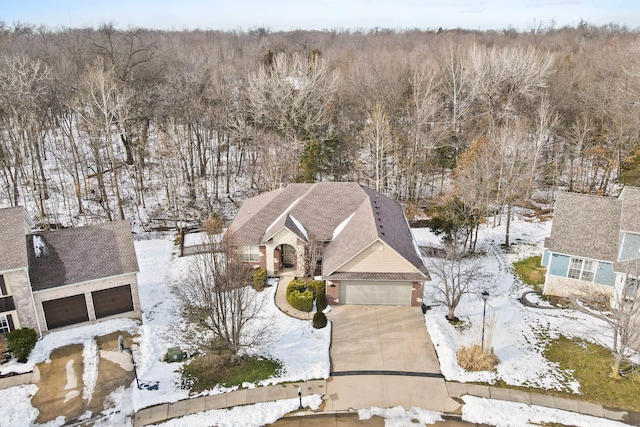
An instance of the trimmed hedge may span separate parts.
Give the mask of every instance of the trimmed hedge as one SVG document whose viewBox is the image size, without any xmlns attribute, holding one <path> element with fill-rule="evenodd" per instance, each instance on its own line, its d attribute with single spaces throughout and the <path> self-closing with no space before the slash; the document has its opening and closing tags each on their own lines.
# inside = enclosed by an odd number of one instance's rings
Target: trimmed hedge
<svg viewBox="0 0 640 427">
<path fill-rule="evenodd" d="M 7 334 L 7 345 L 8 351 L 22 363 L 25 363 L 31 351 L 35 346 L 37 339 L 37 334 L 35 330 L 30 328 L 15 329 Z"/>
<path fill-rule="evenodd" d="M 320 329 L 326 327 L 327 323 L 327 319 L 325 314 L 322 311 L 318 311 L 314 314 L 313 319 L 313 325 L 315 329 Z"/>
<path fill-rule="evenodd" d="M 317 311 L 321 312 L 327 308 L 328 304 L 326 294 L 322 293 L 317 296 L 316 301 L 316 305 Z"/>
<path fill-rule="evenodd" d="M 253 285 L 254 289 L 259 291 L 264 289 L 266 287 L 268 279 L 267 271 L 263 268 L 258 268 L 254 271 L 253 276 Z"/>
<path fill-rule="evenodd" d="M 287 300 L 290 305 L 295 308 L 302 311 L 309 312 L 313 310 L 314 293 L 309 288 L 307 283 L 299 280 L 294 280 L 287 286 Z"/>
<path fill-rule="evenodd" d="M 301 311 L 310 312 L 313 310 L 313 302 L 316 301 L 317 310 L 320 311 L 324 310 L 327 306 L 325 282 L 316 280 L 314 281 L 307 281 L 296 279 L 291 282 L 287 288 L 287 300 L 291 306 Z"/>
</svg>

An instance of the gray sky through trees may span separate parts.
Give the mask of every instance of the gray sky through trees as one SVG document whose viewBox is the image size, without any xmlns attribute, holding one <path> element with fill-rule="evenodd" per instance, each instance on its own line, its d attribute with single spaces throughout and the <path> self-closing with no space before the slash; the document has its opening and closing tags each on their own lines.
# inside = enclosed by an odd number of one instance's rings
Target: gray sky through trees
<svg viewBox="0 0 640 427">
<path fill-rule="evenodd" d="M 518 30 L 526 30 L 554 23 L 556 27 L 575 26 L 582 20 L 594 25 L 619 24 L 633 29 L 640 26 L 640 9 L 637 0 L 389 0 L 185 0 L 178 1 L 160 0 L 114 0 L 107 2 L 72 0 L 0 0 L 0 19 L 8 24 L 20 22 L 51 27 L 95 27 L 102 23 L 111 22 L 122 28 L 131 26 L 155 29 L 176 30 L 194 29 L 241 30 L 263 27 L 273 31 L 303 29 L 309 30 L 342 29 L 354 30 L 375 28 L 412 29 L 464 28 L 474 30 L 503 29 L 512 27 Z"/>
</svg>

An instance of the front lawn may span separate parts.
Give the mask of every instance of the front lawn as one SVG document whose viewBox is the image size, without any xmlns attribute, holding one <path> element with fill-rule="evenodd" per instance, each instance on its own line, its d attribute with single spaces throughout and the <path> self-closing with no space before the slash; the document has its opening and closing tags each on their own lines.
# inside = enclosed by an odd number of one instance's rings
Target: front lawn
<svg viewBox="0 0 640 427">
<path fill-rule="evenodd" d="M 636 375 L 629 375 L 618 380 L 610 378 L 612 359 L 612 354 L 610 350 L 599 345 L 579 339 L 561 336 L 551 341 L 544 353 L 548 361 L 557 362 L 563 370 L 571 370 L 575 379 L 579 382 L 580 386 L 581 397 L 588 401 L 595 402 L 605 406 L 634 411 L 640 411 L 640 402 L 637 397 L 640 393 L 640 376 Z"/>
<path fill-rule="evenodd" d="M 523 283 L 537 287 L 543 284 L 545 279 L 545 268 L 541 264 L 541 256 L 537 255 L 538 256 L 533 256 L 514 262 L 513 264 L 515 272 Z"/>
<path fill-rule="evenodd" d="M 244 383 L 256 383 L 279 375 L 283 366 L 279 361 L 261 357 L 244 357 L 234 362 L 229 356 L 210 353 L 199 357 L 184 365 L 181 371 L 182 377 L 182 387 L 196 393 L 206 390 L 212 389 L 217 386 L 229 387 L 240 386 Z"/>
</svg>

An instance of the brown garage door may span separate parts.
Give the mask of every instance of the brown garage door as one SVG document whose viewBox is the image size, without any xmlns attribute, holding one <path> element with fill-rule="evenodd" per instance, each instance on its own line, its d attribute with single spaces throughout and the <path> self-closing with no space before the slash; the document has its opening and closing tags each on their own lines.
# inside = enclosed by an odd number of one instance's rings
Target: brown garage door
<svg viewBox="0 0 640 427">
<path fill-rule="evenodd" d="M 96 316 L 96 318 L 101 318 L 125 312 L 133 311 L 133 304 L 130 284 L 118 287 L 92 292 L 93 303 Z"/>
<path fill-rule="evenodd" d="M 46 301 L 42 303 L 48 330 L 77 323 L 84 322 L 89 320 L 85 297 L 84 293 L 79 295 Z"/>
</svg>

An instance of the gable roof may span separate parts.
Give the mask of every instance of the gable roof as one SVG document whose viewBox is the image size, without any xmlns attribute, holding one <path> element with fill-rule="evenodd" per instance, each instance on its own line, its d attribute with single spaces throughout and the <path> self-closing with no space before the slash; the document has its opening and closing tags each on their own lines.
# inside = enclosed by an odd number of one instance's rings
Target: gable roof
<svg viewBox="0 0 640 427">
<path fill-rule="evenodd" d="M 138 272 L 138 264 L 131 234 L 131 227 L 128 221 L 116 221 L 98 225 L 88 226 L 38 233 L 26 236 L 26 248 L 29 260 L 29 272 L 32 288 L 36 291 L 93 280 L 130 273 Z M 24 243 L 24 233 L 21 238 Z"/>
<path fill-rule="evenodd" d="M 416 247 L 407 221 L 401 206 L 395 201 L 367 187 L 362 187 L 367 197 L 358 208 L 344 228 L 327 247 L 323 259 L 323 274 L 328 275 L 332 274 L 348 261 L 356 255 L 379 239 L 387 244 L 410 263 L 418 272 L 417 276 L 426 277 L 426 270 Z"/>
<path fill-rule="evenodd" d="M 426 271 L 417 250 L 402 208 L 397 202 L 371 189 L 352 182 L 322 182 L 313 184 L 292 184 L 283 189 L 273 191 L 245 201 L 229 229 L 235 243 L 247 245 L 258 245 L 266 242 L 284 227 L 295 233 L 302 241 L 312 240 L 330 242 L 324 249 L 323 262 L 323 274 L 328 274 L 333 272 L 351 258 L 379 239 L 390 246 L 418 270 L 417 275 L 424 279 Z M 339 233 L 333 234 L 340 225 Z"/>
<path fill-rule="evenodd" d="M 618 244 L 621 213 L 621 199 L 573 193 L 559 193 L 555 205 L 551 234 L 545 241 L 545 248 L 551 251 L 576 256 L 612 262 L 616 261 Z"/>
<path fill-rule="evenodd" d="M 636 233 L 640 233 L 640 188 L 632 187 L 625 187 L 618 198 L 622 201 L 621 206 L 620 230 Z"/>
<path fill-rule="evenodd" d="M 0 271 L 6 271 L 27 268 L 28 264 L 27 251 L 25 244 L 25 235 L 29 229 L 33 227 L 33 223 L 22 207 L 12 207 L 0 209 L 0 224 L 2 224 L 2 239 L 0 242 Z"/>
</svg>

